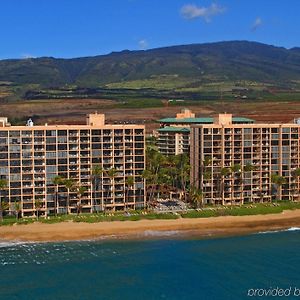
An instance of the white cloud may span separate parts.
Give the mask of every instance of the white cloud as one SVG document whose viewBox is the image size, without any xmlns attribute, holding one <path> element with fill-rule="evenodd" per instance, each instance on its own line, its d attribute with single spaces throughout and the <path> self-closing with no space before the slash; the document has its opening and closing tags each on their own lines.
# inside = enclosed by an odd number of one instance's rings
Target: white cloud
<svg viewBox="0 0 300 300">
<path fill-rule="evenodd" d="M 181 9 L 180 12 L 182 17 L 188 20 L 190 20 L 198 18 L 203 18 L 206 22 L 210 22 L 212 17 L 223 13 L 226 11 L 226 8 L 217 4 L 213 3 L 211 5 L 207 7 L 203 7 L 191 4 L 184 5 Z"/>
<path fill-rule="evenodd" d="M 145 50 L 147 47 L 148 49 L 149 44 L 147 40 L 145 39 L 143 39 L 139 41 L 138 44 L 140 49 Z"/>
<path fill-rule="evenodd" d="M 253 23 L 251 28 L 253 32 L 254 31 L 258 29 L 258 28 L 262 26 L 263 22 L 261 18 L 259 17 L 257 17 Z"/>
</svg>

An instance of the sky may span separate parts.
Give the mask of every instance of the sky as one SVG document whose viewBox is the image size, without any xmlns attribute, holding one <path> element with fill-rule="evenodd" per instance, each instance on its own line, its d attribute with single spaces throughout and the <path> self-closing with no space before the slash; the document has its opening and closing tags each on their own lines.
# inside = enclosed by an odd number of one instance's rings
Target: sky
<svg viewBox="0 0 300 300">
<path fill-rule="evenodd" d="M 298 16 L 300 9 L 300 0 L 221 0 L 217 1 L 201 0 L 73 0 L 9 0 L 0 2 L 0 59 L 13 58 L 22 58 L 48 56 L 66 58 L 98 55 L 123 50 L 141 50 L 176 45 L 234 40 L 249 40 L 289 48 L 300 46 L 300 20 Z"/>
</svg>

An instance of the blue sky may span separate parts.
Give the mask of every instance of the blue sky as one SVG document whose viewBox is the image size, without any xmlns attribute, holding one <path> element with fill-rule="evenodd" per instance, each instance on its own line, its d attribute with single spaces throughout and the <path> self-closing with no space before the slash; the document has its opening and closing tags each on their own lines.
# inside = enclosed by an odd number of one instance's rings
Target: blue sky
<svg viewBox="0 0 300 300">
<path fill-rule="evenodd" d="M 11 58 L 49 56 L 70 58 L 74 57 L 95 55 L 109 53 L 113 51 L 146 49 L 181 44 L 200 43 L 229 40 L 248 40 L 261 42 L 289 48 L 300 45 L 300 19 L 297 14 L 300 10 L 300 0 L 223 0 L 217 1 L 197 0 L 193 1 L 185 0 L 10 0 L 0 2 L 0 42 L 0 59 Z"/>
</svg>

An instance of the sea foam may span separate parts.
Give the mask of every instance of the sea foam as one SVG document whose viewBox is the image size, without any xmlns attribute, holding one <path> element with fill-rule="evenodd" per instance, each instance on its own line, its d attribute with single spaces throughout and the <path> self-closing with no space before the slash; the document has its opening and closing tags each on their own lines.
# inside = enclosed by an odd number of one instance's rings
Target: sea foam
<svg viewBox="0 0 300 300">
<path fill-rule="evenodd" d="M 147 230 L 143 232 L 143 235 L 147 237 L 164 237 L 164 236 L 166 237 L 176 235 L 180 234 L 178 233 L 180 232 L 175 230 L 165 231 L 167 230 L 163 231 L 149 230 Z"/>
<path fill-rule="evenodd" d="M 0 248 L 12 247 L 13 246 L 25 244 L 24 242 L 16 241 L 1 241 L 0 239 Z"/>
<path fill-rule="evenodd" d="M 256 234 L 266 234 L 273 233 L 284 232 L 288 232 L 299 231 L 300 229 L 300 227 L 290 227 L 290 228 L 278 230 L 272 230 L 259 232 Z"/>
</svg>

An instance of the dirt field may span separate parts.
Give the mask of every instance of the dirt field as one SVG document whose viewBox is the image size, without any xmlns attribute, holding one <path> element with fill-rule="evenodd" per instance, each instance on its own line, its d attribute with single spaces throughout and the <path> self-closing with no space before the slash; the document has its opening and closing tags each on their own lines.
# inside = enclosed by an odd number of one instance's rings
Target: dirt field
<svg viewBox="0 0 300 300">
<path fill-rule="evenodd" d="M 12 118 L 23 118 L 32 117 L 36 124 L 85 124 L 85 115 L 92 112 L 105 113 L 108 122 L 113 122 L 117 123 L 122 122 L 141 123 L 145 123 L 148 133 L 159 126 L 155 121 L 160 118 L 167 117 L 173 117 L 183 106 L 175 106 L 152 108 L 118 108 L 116 102 L 111 100 L 87 99 L 58 100 L 44 100 L 9 103 L 0 103 L 0 115 Z M 190 106 L 186 106 L 195 112 L 197 116 L 212 116 L 217 113 L 225 111 L 234 115 L 252 118 L 258 121 L 269 122 L 290 122 L 295 118 L 300 116 L 300 101 L 286 102 L 244 102 L 241 101 L 237 102 L 228 102 L 224 103 L 218 102 L 201 104 Z M 35 121 L 34 116 L 38 116 Z"/>
</svg>

